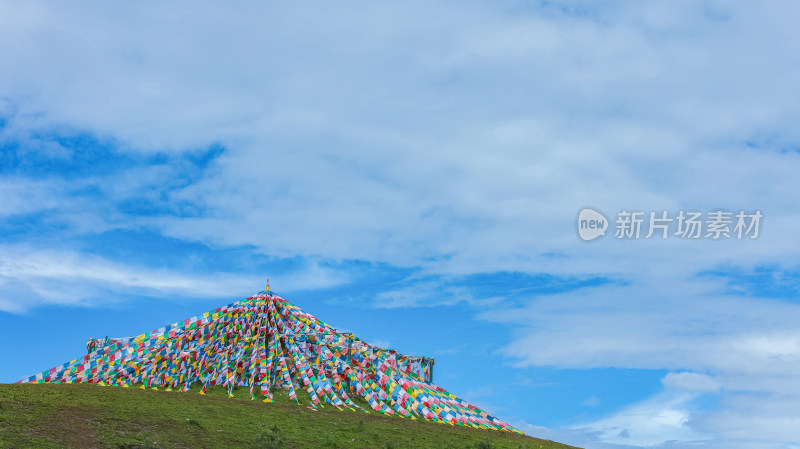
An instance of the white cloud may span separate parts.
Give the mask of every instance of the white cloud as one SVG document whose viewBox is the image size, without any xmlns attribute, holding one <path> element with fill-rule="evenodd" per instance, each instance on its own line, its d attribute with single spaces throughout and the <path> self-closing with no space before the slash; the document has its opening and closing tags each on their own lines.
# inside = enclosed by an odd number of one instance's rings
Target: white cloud
<svg viewBox="0 0 800 449">
<path fill-rule="evenodd" d="M 487 311 L 482 316 L 493 321 L 516 324 L 524 330 L 518 339 L 504 348 L 503 352 L 524 365 L 544 365 L 582 368 L 610 366 L 623 368 L 713 370 L 742 370 L 750 374 L 796 369 L 800 364 L 800 347 L 797 343 L 798 333 L 794 324 L 800 317 L 800 307 L 792 303 L 761 298 L 726 296 L 718 293 L 724 286 L 719 282 L 705 281 L 681 282 L 671 277 L 649 279 L 643 275 L 642 283 L 593 287 L 565 293 L 535 297 L 522 307 Z"/>
<path fill-rule="evenodd" d="M 21 246 L 1 245 L 0 250 L 0 310 L 18 312 L 43 304 L 77 304 L 89 306 L 112 302 L 131 295 L 161 296 L 240 299 L 255 292 L 253 286 L 262 285 L 264 280 L 260 277 L 221 272 L 201 273 L 184 273 L 174 270 L 124 264 L 100 257 L 72 251 L 44 251 Z M 310 290 L 338 285 L 348 281 L 346 275 L 316 264 L 312 264 L 272 279 L 274 285 L 279 285 L 281 292 Z"/>
<path fill-rule="evenodd" d="M 600 399 L 593 395 L 592 395 L 580 403 L 583 405 L 589 407 L 595 407 L 600 405 L 601 403 Z"/>
<path fill-rule="evenodd" d="M 476 300 L 469 288 L 465 286 L 441 286 L 441 280 L 429 281 L 417 280 L 412 276 L 405 279 L 403 283 L 409 285 L 391 290 L 387 289 L 377 294 L 374 300 L 374 306 L 383 308 L 416 307 L 451 305 L 460 302 L 471 302 Z"/>
<path fill-rule="evenodd" d="M 31 213 L 54 208 L 58 205 L 63 197 L 60 190 L 63 186 L 60 186 L 53 182 L 39 181 L 24 179 L 5 178 L 7 179 L 0 179 L 0 199 L 0 217 Z"/>
<path fill-rule="evenodd" d="M 714 282 L 660 282 L 649 278 L 644 285 L 601 286 L 568 293 L 532 298 L 529 304 L 519 308 L 485 313 L 484 318 L 518 325 L 517 337 L 500 351 L 522 366 L 550 366 L 583 369 L 603 367 L 681 370 L 669 373 L 661 380 L 666 390 L 661 394 L 594 422 L 580 425 L 597 435 L 594 441 L 633 446 L 655 445 L 677 440 L 686 442 L 687 447 L 713 447 L 725 441 L 729 447 L 789 447 L 798 443 L 796 430 L 800 417 L 800 389 L 795 379 L 800 366 L 800 337 L 796 325 L 800 315 L 800 307 L 793 303 L 758 298 L 723 296 Z M 718 394 L 718 404 L 712 408 L 696 406 L 694 401 L 700 394 Z M 710 439 L 701 445 L 689 441 Z"/>
<path fill-rule="evenodd" d="M 717 392 L 720 386 L 712 377 L 704 374 L 688 372 L 677 372 L 679 373 L 669 372 L 662 381 L 662 385 L 670 389 L 692 392 Z"/>
<path fill-rule="evenodd" d="M 173 197 L 196 205 L 206 213 L 193 218 L 165 216 L 148 223 L 172 236 L 231 245 L 254 245 L 273 255 L 379 260 L 400 265 L 426 265 L 433 271 L 463 273 L 506 269 L 537 272 L 552 268 L 543 253 L 564 253 L 568 262 L 552 269 L 576 273 L 607 271 L 608 259 L 629 260 L 627 275 L 647 257 L 675 257 L 671 245 L 606 252 L 605 257 L 591 257 L 574 237 L 573 215 L 580 206 L 591 203 L 611 213 L 622 208 L 739 207 L 765 209 L 769 225 L 758 245 L 717 245 L 722 251 L 710 253 L 698 245 L 686 247 L 689 273 L 729 260 L 745 266 L 794 256 L 797 246 L 777 236 L 794 228 L 796 201 L 782 185 L 793 185 L 800 156 L 779 151 L 798 137 L 791 119 L 799 111 L 793 101 L 795 60 L 786 56 L 794 31 L 783 8 L 724 3 L 701 7 L 689 1 L 660 8 L 622 2 L 603 8 L 575 3 L 565 8 L 583 13 L 567 14 L 544 7 L 523 13 L 506 4 L 478 3 L 469 6 L 425 3 L 363 7 L 357 14 L 321 4 L 309 10 L 253 4 L 247 15 L 227 7 L 152 4 L 148 14 L 133 6 L 103 8 L 43 2 L 34 4 L 8 3 L 14 23 L 4 27 L 0 56 L 10 64 L 0 77 L 0 96 L 14 104 L 6 134 L 64 125 L 106 136 L 129 150 L 183 150 L 221 142 L 228 150 L 206 177 Z M 116 180 L 100 180 L 109 195 L 119 195 L 126 184 L 147 174 L 138 169 Z M 746 149 L 743 141 L 754 141 L 764 149 Z"/>
<path fill-rule="evenodd" d="M 370 340 L 370 344 L 382 348 L 391 348 L 391 344 L 389 340 L 377 338 L 378 339 L 372 339 Z"/>
<path fill-rule="evenodd" d="M 647 447 L 658 449 L 721 449 L 730 448 L 761 449 L 795 449 L 800 445 L 797 441 L 796 430 L 798 423 L 796 400 L 762 395 L 722 395 L 722 410 L 714 411 L 703 405 L 703 392 L 674 391 L 669 389 L 594 421 L 581 423 L 572 427 L 570 432 L 564 429 L 552 429 L 521 423 L 520 427 L 531 435 L 547 438 L 589 449 L 625 449 Z"/>
<path fill-rule="evenodd" d="M 594 422 L 576 425 L 576 429 L 588 431 L 593 434 L 602 442 L 640 447 L 654 446 L 669 442 L 679 441 L 684 442 L 693 442 L 711 439 L 709 435 L 704 435 L 696 431 L 689 426 L 689 422 L 691 414 L 690 403 L 694 396 L 686 393 L 673 394 L 665 393 L 628 407 L 610 416 Z"/>
<path fill-rule="evenodd" d="M 18 246 L 5 245 L 0 253 L 0 287 L 1 295 L 0 310 L 12 311 L 23 310 L 39 304 L 81 304 L 88 305 L 116 301 L 114 293 L 154 295 L 176 295 L 182 297 L 228 297 L 231 293 L 256 284 L 253 279 L 243 276 L 224 274 L 195 276 L 163 270 L 125 265 L 96 256 L 67 251 L 44 251 Z"/>
</svg>

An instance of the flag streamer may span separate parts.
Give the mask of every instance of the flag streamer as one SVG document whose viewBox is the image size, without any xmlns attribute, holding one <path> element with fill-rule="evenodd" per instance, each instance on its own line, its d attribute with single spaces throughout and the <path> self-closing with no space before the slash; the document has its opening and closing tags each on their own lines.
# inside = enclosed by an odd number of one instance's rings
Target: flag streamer
<svg viewBox="0 0 800 449">
<path fill-rule="evenodd" d="M 273 402 L 272 389 L 287 389 L 291 399 L 297 402 L 296 388 L 307 390 L 311 401 L 308 408 L 330 405 L 338 409 L 369 412 L 351 400 L 351 396 L 360 396 L 378 413 L 469 427 L 522 432 L 432 383 L 433 359 L 403 355 L 393 350 L 372 346 L 350 334 L 338 332 L 331 326 L 300 309 L 272 292 L 262 291 L 254 296 L 135 337 L 121 338 L 89 339 L 85 356 L 19 381 L 18 383 L 79 383 L 160 389 L 185 392 L 200 384 L 200 395 L 211 385 L 222 385 L 232 397 L 236 387 L 248 387 L 252 399 L 259 397 L 266 403 Z"/>
</svg>

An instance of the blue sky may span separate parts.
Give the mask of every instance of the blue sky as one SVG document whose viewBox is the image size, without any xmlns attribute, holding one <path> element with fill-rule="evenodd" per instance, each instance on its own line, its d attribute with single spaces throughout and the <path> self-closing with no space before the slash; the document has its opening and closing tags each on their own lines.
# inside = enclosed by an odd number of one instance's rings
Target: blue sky
<svg viewBox="0 0 800 449">
<path fill-rule="evenodd" d="M 0 382 L 10 382 L 81 355 L 88 337 L 135 335 L 256 293 L 270 277 L 273 289 L 308 312 L 373 343 L 435 357 L 438 383 L 532 434 L 589 448 L 800 448 L 800 300 L 799 213 L 800 77 L 796 4 L 790 2 L 696 1 L 527 2 L 523 1 L 308 3 L 304 4 L 184 2 L 82 2 L 0 1 L 0 310 Z M 587 205 L 613 218 L 618 211 L 761 211 L 764 216 L 758 239 L 615 239 L 612 232 L 590 243 L 577 238 L 576 216 Z"/>
</svg>

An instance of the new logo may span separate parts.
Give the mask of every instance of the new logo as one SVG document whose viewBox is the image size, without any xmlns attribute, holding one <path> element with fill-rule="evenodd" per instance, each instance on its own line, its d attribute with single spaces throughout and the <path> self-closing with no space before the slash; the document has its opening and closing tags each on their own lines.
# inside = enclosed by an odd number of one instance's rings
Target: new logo
<svg viewBox="0 0 800 449">
<path fill-rule="evenodd" d="M 578 215 L 578 233 L 580 238 L 585 241 L 589 241 L 604 235 L 609 226 L 608 221 L 603 214 L 590 208 L 583 208 Z"/>
</svg>

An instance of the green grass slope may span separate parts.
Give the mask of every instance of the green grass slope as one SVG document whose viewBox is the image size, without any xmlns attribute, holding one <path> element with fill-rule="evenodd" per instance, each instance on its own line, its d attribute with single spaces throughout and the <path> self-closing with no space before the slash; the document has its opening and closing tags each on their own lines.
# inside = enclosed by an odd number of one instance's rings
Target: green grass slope
<svg viewBox="0 0 800 449">
<path fill-rule="evenodd" d="M 482 430 L 381 415 L 374 412 L 339 411 L 329 405 L 316 411 L 297 405 L 283 392 L 277 392 L 275 403 L 269 404 L 249 400 L 249 390 L 239 389 L 233 399 L 227 398 L 223 389 L 212 389 L 204 397 L 195 390 L 183 393 L 76 384 L 47 384 L 17 385 L 1 384 L 0 389 L 0 448 L 105 448 L 122 449 L 145 448 L 255 448 L 259 449 L 290 448 L 459 448 L 494 448 L 567 449 L 571 446 L 506 432 Z"/>
</svg>

